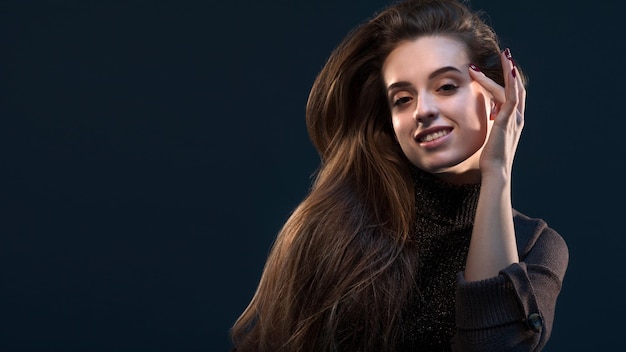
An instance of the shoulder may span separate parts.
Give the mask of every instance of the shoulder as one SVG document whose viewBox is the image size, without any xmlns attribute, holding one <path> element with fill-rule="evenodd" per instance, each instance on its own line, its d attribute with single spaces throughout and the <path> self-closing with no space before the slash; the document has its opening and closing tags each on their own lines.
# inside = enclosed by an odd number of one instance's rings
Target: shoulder
<svg viewBox="0 0 626 352">
<path fill-rule="evenodd" d="M 567 255 L 568 251 L 567 244 L 561 235 L 554 229 L 549 226 L 543 219 L 530 217 L 514 209 L 513 212 L 513 217 L 518 250 L 521 257 L 525 256 L 531 251 L 535 249 L 539 246 L 542 250 L 560 253 Z"/>
</svg>

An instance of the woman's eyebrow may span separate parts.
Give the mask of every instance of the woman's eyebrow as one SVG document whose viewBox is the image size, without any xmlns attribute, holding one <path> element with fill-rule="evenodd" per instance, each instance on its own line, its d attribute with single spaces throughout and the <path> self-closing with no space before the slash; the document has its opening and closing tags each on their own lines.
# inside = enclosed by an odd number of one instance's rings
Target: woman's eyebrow
<svg viewBox="0 0 626 352">
<path fill-rule="evenodd" d="M 457 68 L 452 66 L 447 66 L 440 68 L 432 72 L 428 77 L 429 80 L 434 78 L 449 71 L 454 71 L 459 73 L 463 73 Z"/>
<path fill-rule="evenodd" d="M 410 82 L 406 81 L 401 81 L 393 83 L 387 87 L 387 92 L 397 88 L 404 88 L 411 87 L 412 85 Z"/>
<path fill-rule="evenodd" d="M 459 69 L 453 66 L 446 66 L 438 69 L 430 73 L 428 77 L 429 80 L 436 78 L 438 76 L 450 71 L 456 72 L 458 73 L 462 73 Z M 410 82 L 406 81 L 400 81 L 390 84 L 387 88 L 387 92 L 397 88 L 405 88 L 413 86 Z"/>
</svg>

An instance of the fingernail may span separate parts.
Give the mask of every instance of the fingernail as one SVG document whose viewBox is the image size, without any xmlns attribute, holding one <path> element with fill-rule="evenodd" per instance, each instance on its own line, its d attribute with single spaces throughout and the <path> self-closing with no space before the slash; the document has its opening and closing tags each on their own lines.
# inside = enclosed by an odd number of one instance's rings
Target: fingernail
<svg viewBox="0 0 626 352">
<path fill-rule="evenodd" d="M 516 69 L 514 66 L 511 72 L 513 77 L 516 78 Z"/>
<path fill-rule="evenodd" d="M 473 70 L 477 72 L 481 72 L 481 71 L 478 67 L 473 64 L 470 64 L 469 67 Z"/>
<path fill-rule="evenodd" d="M 512 60 L 512 56 L 509 48 L 506 48 L 504 52 L 507 59 Z"/>
</svg>

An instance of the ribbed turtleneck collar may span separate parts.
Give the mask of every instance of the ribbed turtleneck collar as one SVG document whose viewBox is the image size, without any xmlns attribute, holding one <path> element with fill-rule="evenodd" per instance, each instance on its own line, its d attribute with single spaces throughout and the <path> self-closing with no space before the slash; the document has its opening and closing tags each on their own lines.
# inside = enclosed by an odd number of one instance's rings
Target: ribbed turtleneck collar
<svg viewBox="0 0 626 352">
<path fill-rule="evenodd" d="M 469 184 L 457 185 L 446 182 L 429 173 L 423 171 L 411 165 L 411 173 L 415 191 L 416 203 L 417 229 L 420 229 L 422 233 L 446 233 L 450 231 L 461 229 L 473 225 L 480 188 L 480 184 Z"/>
</svg>

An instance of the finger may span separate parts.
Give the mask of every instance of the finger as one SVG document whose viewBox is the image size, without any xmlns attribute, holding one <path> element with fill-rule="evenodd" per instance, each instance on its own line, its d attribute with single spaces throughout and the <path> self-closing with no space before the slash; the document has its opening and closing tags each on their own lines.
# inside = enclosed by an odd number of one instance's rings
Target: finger
<svg viewBox="0 0 626 352">
<path fill-rule="evenodd" d="M 526 91 L 523 83 L 521 75 L 516 74 L 520 72 L 518 71 L 514 60 L 513 60 L 511 52 L 508 47 L 503 53 L 504 57 L 508 59 L 508 63 L 513 71 L 515 71 L 514 78 L 514 82 L 517 88 L 517 109 L 523 116 L 525 109 Z M 503 69 L 504 67 L 504 61 L 503 63 Z"/>
<path fill-rule="evenodd" d="M 505 95 L 504 88 L 500 85 L 485 75 L 476 65 L 470 64 L 470 68 L 469 72 L 471 77 L 476 81 L 490 93 L 493 97 L 496 102 L 500 104 L 505 101 Z"/>
<path fill-rule="evenodd" d="M 517 80 L 518 88 L 518 111 L 523 115 L 524 115 L 526 103 L 526 97 L 527 93 L 520 75 Z"/>
<path fill-rule="evenodd" d="M 517 113 L 517 109 L 519 98 L 519 89 L 518 84 L 519 78 L 515 66 L 510 54 L 510 50 L 506 49 L 501 55 L 501 62 L 503 70 L 505 85 L 505 101 L 500 111 L 506 116 L 510 116 Z"/>
<path fill-rule="evenodd" d="M 519 74 L 517 76 L 514 80 L 516 88 L 517 100 L 517 104 L 515 113 L 516 119 L 518 126 L 523 126 L 524 119 L 525 101 L 525 89 L 523 83 Z M 518 70 L 514 65 L 513 70 Z"/>
<path fill-rule="evenodd" d="M 511 72 L 512 80 L 510 76 L 508 84 L 515 87 L 514 93 L 511 93 L 517 98 L 516 105 L 516 121 L 519 123 L 523 123 L 524 116 L 526 95 L 526 91 L 523 83 L 522 78 L 517 69 L 515 62 L 512 57 L 510 50 L 507 48 L 503 53 L 505 58 L 509 61 L 507 63 L 503 62 L 503 69 L 506 65 L 511 68 Z"/>
</svg>

